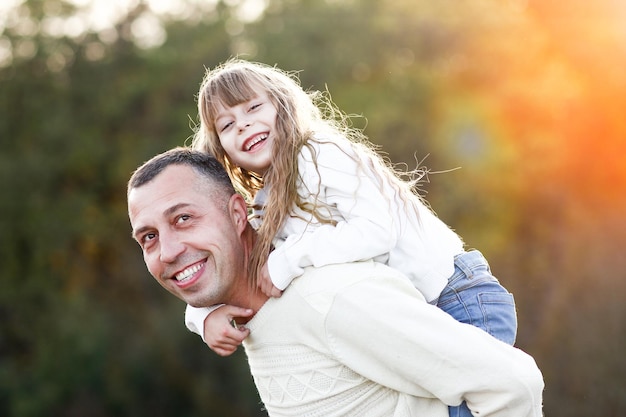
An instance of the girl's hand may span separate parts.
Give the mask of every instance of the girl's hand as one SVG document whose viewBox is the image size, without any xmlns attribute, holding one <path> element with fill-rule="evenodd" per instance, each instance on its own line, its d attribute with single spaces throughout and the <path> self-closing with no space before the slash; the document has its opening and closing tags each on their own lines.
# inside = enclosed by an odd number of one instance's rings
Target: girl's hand
<svg viewBox="0 0 626 417">
<path fill-rule="evenodd" d="M 258 284 L 257 282 L 259 288 L 266 296 L 271 297 L 278 298 L 282 295 L 282 291 L 275 287 L 272 282 L 270 277 L 267 263 L 266 262 L 263 268 L 262 267 L 261 273 L 258 279 Z"/>
<path fill-rule="evenodd" d="M 224 305 L 209 314 L 204 322 L 204 331 L 205 341 L 211 350 L 221 356 L 228 356 L 235 352 L 237 348 L 249 334 L 250 330 L 243 326 L 236 325 L 236 318 L 248 318 L 253 314 L 253 310 L 228 305 Z"/>
</svg>

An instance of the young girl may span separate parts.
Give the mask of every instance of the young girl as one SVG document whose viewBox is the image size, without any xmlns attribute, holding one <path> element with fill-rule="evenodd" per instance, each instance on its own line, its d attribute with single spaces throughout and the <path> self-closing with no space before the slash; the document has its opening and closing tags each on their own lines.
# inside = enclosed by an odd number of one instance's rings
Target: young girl
<svg viewBox="0 0 626 417">
<path fill-rule="evenodd" d="M 258 230 L 259 242 L 251 256 L 250 269 L 254 283 L 269 296 L 278 296 L 307 267 L 372 259 L 402 271 L 430 303 L 438 306 L 458 320 L 477 326 L 509 344 L 514 344 L 517 324 L 513 298 L 491 273 L 486 260 L 477 250 L 465 252 L 461 238 L 439 219 L 433 213 L 413 190 L 420 171 L 398 173 L 377 154 L 360 130 L 351 128 L 347 119 L 322 93 L 303 91 L 296 77 L 277 68 L 239 60 L 232 60 L 206 73 L 198 97 L 200 124 L 192 147 L 213 154 L 226 168 L 235 186 L 253 205 L 253 221 Z M 230 326 L 232 318 L 248 316 L 251 312 L 232 306 L 223 306 L 211 309 L 198 309 L 188 306 L 186 314 L 187 326 L 202 337 L 213 350 L 222 356 L 232 353 L 247 335 L 247 328 Z"/>
</svg>

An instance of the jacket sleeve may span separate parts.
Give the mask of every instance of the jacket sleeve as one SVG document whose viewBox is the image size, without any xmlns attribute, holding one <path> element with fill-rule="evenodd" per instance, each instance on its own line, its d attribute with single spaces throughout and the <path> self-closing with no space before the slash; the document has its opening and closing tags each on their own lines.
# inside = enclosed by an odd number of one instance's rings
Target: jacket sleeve
<svg viewBox="0 0 626 417">
<path fill-rule="evenodd" d="M 392 279 L 382 277 L 375 280 L 365 280 L 342 290 L 335 299 L 326 320 L 328 340 L 339 360 L 365 377 L 396 390 L 415 396 L 438 398 L 447 405 L 459 405 L 464 399 L 475 415 L 497 417 L 542 417 L 542 404 L 543 378 L 533 358 L 522 351 L 499 341 L 478 328 L 458 322 L 439 309 L 425 302 L 416 289 L 403 277 Z"/>
<path fill-rule="evenodd" d="M 300 156 L 301 193 L 315 195 L 323 202 L 341 215 L 336 225 L 325 224 L 307 227 L 306 232 L 284 236 L 283 242 L 270 254 L 268 264 L 271 280 L 278 289 L 285 289 L 294 278 L 301 275 L 305 267 L 312 266 L 316 267 L 339 263 L 373 259 L 385 262 L 389 252 L 396 244 L 398 227 L 394 223 L 394 216 L 390 211 L 390 204 L 377 180 L 359 168 L 350 153 L 350 149 L 341 149 L 333 144 L 321 144 L 317 153 L 317 167 L 313 164 L 311 156 L 306 154 Z"/>
<path fill-rule="evenodd" d="M 218 308 L 224 304 L 216 305 L 215 306 L 198 308 L 188 305 L 187 305 L 185 313 L 185 324 L 188 329 L 192 332 L 197 334 L 206 342 L 204 334 L 204 323 L 209 314 L 216 310 Z"/>
</svg>

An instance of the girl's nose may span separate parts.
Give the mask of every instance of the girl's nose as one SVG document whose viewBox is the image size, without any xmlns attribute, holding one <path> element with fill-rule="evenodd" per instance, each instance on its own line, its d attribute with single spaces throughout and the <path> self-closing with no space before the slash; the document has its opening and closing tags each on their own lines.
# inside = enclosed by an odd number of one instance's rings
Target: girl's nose
<svg viewBox="0 0 626 417">
<path fill-rule="evenodd" d="M 251 124 L 250 122 L 246 120 L 241 120 L 243 121 L 238 122 L 239 130 L 242 131 L 246 129 L 251 126 Z"/>
</svg>

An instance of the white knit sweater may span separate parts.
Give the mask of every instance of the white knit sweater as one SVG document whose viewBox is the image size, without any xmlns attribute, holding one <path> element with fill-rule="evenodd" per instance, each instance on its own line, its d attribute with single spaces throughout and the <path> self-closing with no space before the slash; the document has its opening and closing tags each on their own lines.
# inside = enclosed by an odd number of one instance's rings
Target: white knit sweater
<svg viewBox="0 0 626 417">
<path fill-rule="evenodd" d="M 440 310 L 426 303 L 421 295 L 407 279 L 388 267 L 370 261 L 366 262 L 305 269 L 305 274 L 294 280 L 280 299 L 270 299 L 248 324 L 251 333 L 244 343 L 254 381 L 270 416 L 326 417 L 341 416 L 375 417 L 407 416 L 447 417 L 447 405 L 457 405 L 464 399 L 477 416 L 540 417 L 543 379 L 533 359 L 522 351 L 500 342 L 477 328 L 459 323 Z"/>
</svg>

